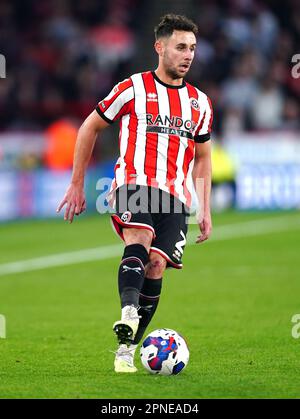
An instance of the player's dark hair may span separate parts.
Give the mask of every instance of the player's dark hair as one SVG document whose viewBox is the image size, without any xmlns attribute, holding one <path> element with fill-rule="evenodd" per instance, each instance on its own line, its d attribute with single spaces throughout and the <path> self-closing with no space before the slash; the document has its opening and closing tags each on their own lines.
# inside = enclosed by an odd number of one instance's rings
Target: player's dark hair
<svg viewBox="0 0 300 419">
<path fill-rule="evenodd" d="M 185 16 L 181 15 L 169 14 L 165 14 L 167 15 L 162 16 L 159 24 L 155 27 L 154 31 L 156 40 L 162 37 L 170 37 L 173 33 L 174 30 L 192 32 L 196 35 L 198 31 L 198 28 L 196 24 Z"/>
</svg>

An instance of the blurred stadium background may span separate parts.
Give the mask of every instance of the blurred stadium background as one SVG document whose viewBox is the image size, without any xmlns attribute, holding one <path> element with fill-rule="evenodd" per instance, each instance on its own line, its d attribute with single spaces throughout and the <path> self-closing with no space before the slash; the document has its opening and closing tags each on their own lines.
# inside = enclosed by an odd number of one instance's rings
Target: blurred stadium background
<svg viewBox="0 0 300 419">
<path fill-rule="evenodd" d="M 187 78 L 211 97 L 214 107 L 214 182 L 213 205 L 216 210 L 231 207 L 242 209 L 285 209 L 298 208 L 300 204 L 300 80 L 292 74 L 292 57 L 299 51 L 300 9 L 298 0 L 276 1 L 245 0 L 181 1 L 170 0 L 149 2 L 134 0 L 93 0 L 83 1 L 53 0 L 42 2 L 33 0 L 17 1 L 2 0 L 0 7 L 0 53 L 6 58 L 6 78 L 0 80 L 0 220 L 55 216 L 56 205 L 63 194 L 70 177 L 73 149 L 77 128 L 96 105 L 117 82 L 136 72 L 155 68 L 157 60 L 153 47 L 153 28 L 162 14 L 169 11 L 186 14 L 194 19 L 199 26 L 198 46 L 194 63 Z M 112 169 L 118 146 L 118 125 L 106 131 L 97 142 L 90 167 L 87 183 L 89 211 L 95 211 L 96 179 L 102 176 L 112 176 Z"/>
<path fill-rule="evenodd" d="M 300 118 L 300 78 L 293 57 L 300 52 L 300 4 L 298 0 L 183 0 L 46 0 L 0 0 L 0 53 L 6 62 L 5 72 L 0 69 L 0 102 L 0 313 L 7 318 L 7 339 L 0 339 L 0 397 L 164 397 L 299 397 L 299 342 L 291 337 L 291 317 L 299 311 L 299 296 Z M 161 305 L 151 327 L 172 327 L 188 337 L 192 359 L 185 372 L 173 381 L 145 378 L 145 372 L 139 371 L 135 377 L 119 377 L 112 374 L 113 355 L 107 351 L 116 347 L 110 326 L 119 312 L 116 275 L 122 245 L 111 231 L 108 216 L 99 216 L 96 211 L 97 179 L 111 176 L 118 151 L 118 124 L 105 131 L 97 141 L 86 180 L 88 211 L 70 227 L 61 220 L 55 211 L 70 179 L 74 144 L 79 125 L 116 83 L 131 74 L 156 67 L 157 57 L 152 47 L 154 40 L 153 29 L 161 15 L 168 12 L 185 14 L 199 25 L 198 45 L 195 60 L 187 79 L 212 97 L 215 117 L 213 128 L 213 189 L 214 231 L 211 239 L 200 248 L 192 245 L 196 232 L 192 227 L 184 259 L 185 269 L 167 271 Z M 1 324 L 0 337 L 5 333 Z"/>
</svg>

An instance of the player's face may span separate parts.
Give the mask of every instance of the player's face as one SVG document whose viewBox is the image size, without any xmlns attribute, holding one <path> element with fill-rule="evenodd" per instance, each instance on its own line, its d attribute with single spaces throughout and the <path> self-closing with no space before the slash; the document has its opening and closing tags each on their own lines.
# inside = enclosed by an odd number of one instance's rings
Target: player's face
<svg viewBox="0 0 300 419">
<path fill-rule="evenodd" d="M 196 38 L 193 32 L 188 32 L 175 30 L 172 35 L 168 38 L 163 39 L 161 42 L 161 50 L 159 54 L 161 59 L 161 63 L 163 66 L 165 71 L 172 79 L 176 79 L 185 77 L 190 68 L 191 64 L 193 60 L 196 46 Z"/>
</svg>

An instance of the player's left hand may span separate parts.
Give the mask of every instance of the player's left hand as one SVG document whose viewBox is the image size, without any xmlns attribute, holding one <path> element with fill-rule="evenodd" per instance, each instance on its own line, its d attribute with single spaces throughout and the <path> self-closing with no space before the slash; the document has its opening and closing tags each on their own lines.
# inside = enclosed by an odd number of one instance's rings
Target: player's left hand
<svg viewBox="0 0 300 419">
<path fill-rule="evenodd" d="M 204 215 L 202 220 L 199 222 L 199 226 L 201 233 L 197 238 L 196 243 L 200 243 L 207 240 L 209 237 L 211 233 L 212 229 L 212 225 L 211 216 L 210 214 L 205 214 L 207 215 Z"/>
</svg>

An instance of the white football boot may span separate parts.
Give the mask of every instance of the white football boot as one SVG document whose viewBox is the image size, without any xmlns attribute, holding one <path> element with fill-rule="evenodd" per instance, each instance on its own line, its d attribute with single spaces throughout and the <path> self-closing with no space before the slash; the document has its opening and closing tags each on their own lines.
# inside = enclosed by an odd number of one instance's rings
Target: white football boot
<svg viewBox="0 0 300 419">
<path fill-rule="evenodd" d="M 134 373 L 138 370 L 137 369 L 134 365 L 134 356 L 137 346 L 132 344 L 128 346 L 125 344 L 121 344 L 115 354 L 114 368 L 116 373 Z"/>
<path fill-rule="evenodd" d="M 136 334 L 138 328 L 140 316 L 138 316 L 137 308 L 132 305 L 127 305 L 122 309 L 122 313 L 121 320 L 114 323 L 113 327 L 113 331 L 114 331 L 117 337 L 119 344 L 124 344 L 128 346 L 132 343 Z"/>
</svg>

